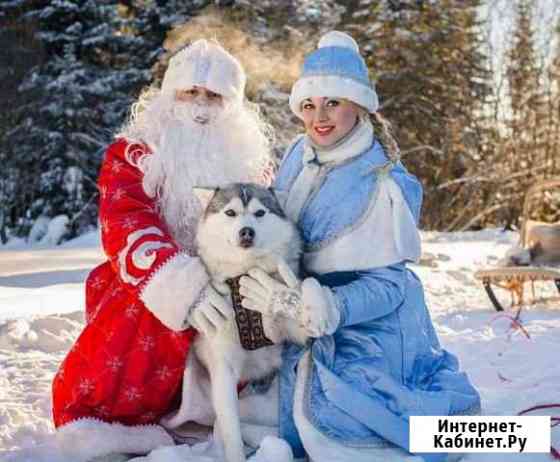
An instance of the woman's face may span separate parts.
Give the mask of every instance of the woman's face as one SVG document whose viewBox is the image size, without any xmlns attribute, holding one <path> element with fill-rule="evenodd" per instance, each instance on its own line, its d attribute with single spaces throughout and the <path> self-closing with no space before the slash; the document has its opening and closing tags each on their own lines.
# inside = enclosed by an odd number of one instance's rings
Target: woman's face
<svg viewBox="0 0 560 462">
<path fill-rule="evenodd" d="M 319 146 L 329 146 L 335 143 L 346 135 L 355 125 L 360 114 L 360 107 L 352 102 L 341 98 L 321 97 L 312 97 L 304 100 L 301 104 L 302 115 L 307 135 Z"/>
</svg>

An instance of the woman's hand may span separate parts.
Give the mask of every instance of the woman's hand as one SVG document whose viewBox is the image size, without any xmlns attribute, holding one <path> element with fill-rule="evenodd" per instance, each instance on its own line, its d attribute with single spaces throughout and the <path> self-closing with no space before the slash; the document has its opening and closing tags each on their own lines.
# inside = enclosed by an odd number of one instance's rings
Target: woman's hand
<svg viewBox="0 0 560 462">
<path fill-rule="evenodd" d="M 283 281 L 278 281 L 259 268 L 251 269 L 248 274 L 240 279 L 240 293 L 243 297 L 242 307 L 257 311 L 266 316 L 281 316 L 293 319 L 313 337 L 318 337 L 335 332 L 340 320 L 340 314 L 336 306 L 334 296 L 329 288 L 321 286 L 315 278 L 306 278 L 301 284 L 285 262 L 281 261 L 278 266 L 278 272 Z"/>
<path fill-rule="evenodd" d="M 267 316 L 274 316 L 281 315 L 289 317 L 293 319 L 298 319 L 298 312 L 301 308 L 301 293 L 300 282 L 293 273 L 286 263 L 282 260 L 278 265 L 278 272 L 282 281 L 276 280 L 260 268 L 254 268 L 249 271 L 247 276 L 243 276 L 240 280 L 240 294 L 243 296 L 242 305 L 245 308 L 257 311 Z"/>
</svg>

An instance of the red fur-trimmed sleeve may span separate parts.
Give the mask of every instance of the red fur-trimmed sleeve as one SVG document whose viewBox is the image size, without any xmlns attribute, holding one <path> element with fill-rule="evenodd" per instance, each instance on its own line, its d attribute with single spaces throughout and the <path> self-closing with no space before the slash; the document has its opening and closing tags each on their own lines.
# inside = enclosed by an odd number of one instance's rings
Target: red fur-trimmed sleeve
<svg viewBox="0 0 560 462">
<path fill-rule="evenodd" d="M 184 320 L 189 307 L 198 297 L 202 289 L 208 282 L 207 273 L 199 258 L 182 251 L 172 237 L 165 223 L 158 213 L 155 200 L 147 195 L 142 186 L 142 172 L 129 160 L 151 155 L 145 146 L 138 144 L 129 144 L 123 140 L 117 140 L 107 150 L 98 183 L 100 192 L 100 206 L 99 210 L 102 235 L 102 244 L 114 270 L 125 288 L 139 297 L 161 322 L 173 330 L 179 330 L 185 328 Z"/>
</svg>

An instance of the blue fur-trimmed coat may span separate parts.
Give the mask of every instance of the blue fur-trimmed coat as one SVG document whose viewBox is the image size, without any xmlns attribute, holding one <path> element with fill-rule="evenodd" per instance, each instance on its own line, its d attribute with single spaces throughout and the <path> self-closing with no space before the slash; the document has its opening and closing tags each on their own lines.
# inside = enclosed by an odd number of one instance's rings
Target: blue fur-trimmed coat
<svg viewBox="0 0 560 462">
<path fill-rule="evenodd" d="M 316 429 L 339 443 L 360 447 L 379 447 L 395 445 L 408 449 L 409 434 L 408 417 L 416 415 L 447 415 L 476 414 L 480 413 L 480 397 L 465 374 L 459 371 L 458 361 L 453 355 L 441 348 L 425 303 L 422 283 L 403 261 L 386 266 L 348 271 L 353 262 L 331 262 L 335 268 L 340 264 L 344 271 L 314 272 L 310 274 L 333 290 L 341 318 L 339 326 L 333 334 L 314 339 L 310 346 L 312 358 L 309 379 L 305 387 L 303 412 Z M 422 204 L 422 186 L 398 161 L 387 173 L 388 159 L 381 144 L 375 138 L 373 144 L 363 153 L 331 168 L 327 168 L 319 187 L 304 205 L 297 221 L 307 250 L 314 251 L 342 236 L 359 223 L 375 198 L 380 176 L 388 173 L 398 186 L 417 224 Z M 298 363 L 305 350 L 297 345 L 285 345 L 280 376 L 280 436 L 289 441 L 297 457 L 304 453 L 293 418 L 293 399 Z M 288 151 L 281 164 L 274 188 L 288 192 L 303 167 L 304 139 L 300 138 Z M 421 454 L 426 461 L 434 462 L 446 459 L 444 454 Z M 354 242 L 361 248 L 383 246 L 383 242 Z"/>
</svg>

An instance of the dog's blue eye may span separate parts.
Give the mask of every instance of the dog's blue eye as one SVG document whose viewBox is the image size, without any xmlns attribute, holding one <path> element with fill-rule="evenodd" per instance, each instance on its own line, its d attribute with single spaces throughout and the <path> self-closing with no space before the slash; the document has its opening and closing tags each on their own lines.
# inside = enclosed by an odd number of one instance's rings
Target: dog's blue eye
<svg viewBox="0 0 560 462">
<path fill-rule="evenodd" d="M 236 216 L 236 212 L 233 209 L 229 209 L 225 211 L 225 213 L 227 216 L 234 217 Z"/>
<path fill-rule="evenodd" d="M 261 209 L 256 212 L 255 211 L 255 216 L 258 217 L 263 217 L 266 213 L 265 211 Z"/>
</svg>

